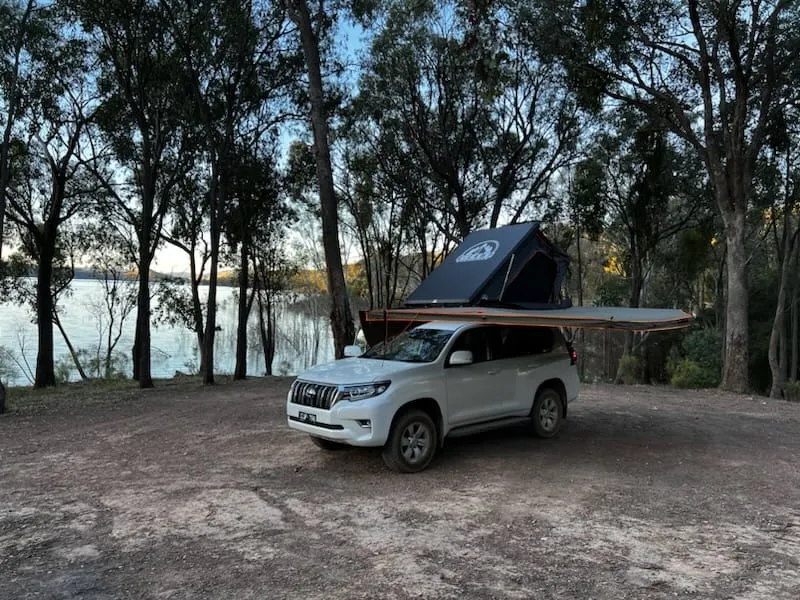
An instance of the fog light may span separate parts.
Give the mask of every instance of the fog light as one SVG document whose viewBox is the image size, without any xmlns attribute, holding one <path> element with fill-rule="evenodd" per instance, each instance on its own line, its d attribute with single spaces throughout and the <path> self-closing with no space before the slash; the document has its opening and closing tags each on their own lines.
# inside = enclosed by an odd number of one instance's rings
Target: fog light
<svg viewBox="0 0 800 600">
<path fill-rule="evenodd" d="M 356 421 L 360 427 L 365 428 L 371 428 L 371 421 L 369 420 L 356 420 Z"/>
</svg>

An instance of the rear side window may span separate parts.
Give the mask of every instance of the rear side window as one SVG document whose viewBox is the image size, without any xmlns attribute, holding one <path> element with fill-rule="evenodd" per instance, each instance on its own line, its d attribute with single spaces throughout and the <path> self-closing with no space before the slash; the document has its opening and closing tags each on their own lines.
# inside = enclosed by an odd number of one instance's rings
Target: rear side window
<svg viewBox="0 0 800 600">
<path fill-rule="evenodd" d="M 557 334 L 554 329 L 541 327 L 510 327 L 501 328 L 503 356 L 507 358 L 547 353 L 552 351 L 557 341 Z"/>
</svg>

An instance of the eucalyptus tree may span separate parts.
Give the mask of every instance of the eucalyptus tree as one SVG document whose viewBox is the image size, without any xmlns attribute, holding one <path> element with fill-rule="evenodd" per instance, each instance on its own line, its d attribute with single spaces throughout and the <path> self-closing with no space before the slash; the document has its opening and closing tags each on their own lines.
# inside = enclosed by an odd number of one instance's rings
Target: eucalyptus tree
<svg viewBox="0 0 800 600">
<path fill-rule="evenodd" d="M 385 177 L 378 165 L 382 157 L 362 151 L 357 151 L 352 155 L 348 153 L 345 157 L 345 168 L 339 183 L 339 194 L 350 218 L 342 221 L 351 228 L 357 240 L 361 254 L 367 293 L 370 308 L 394 306 L 407 285 L 412 269 L 404 267 L 404 257 L 413 256 L 412 234 L 412 211 L 418 209 L 417 203 L 419 196 L 411 196 L 403 186 L 395 186 L 389 178 Z M 405 274 L 401 280 L 401 269 Z"/>
<path fill-rule="evenodd" d="M 775 309 L 770 331 L 767 355 L 771 376 L 770 396 L 777 398 L 782 397 L 788 380 L 797 378 L 798 351 L 798 290 L 797 263 L 800 252 L 800 157 L 798 153 L 798 116 L 793 106 L 770 135 L 767 151 L 757 165 L 754 189 L 754 196 L 762 201 L 757 205 L 765 216 L 762 228 L 769 232 L 772 242 L 769 254 L 776 271 L 777 289 L 774 295 Z"/>
<path fill-rule="evenodd" d="M 180 324 L 189 328 L 196 336 L 198 351 L 204 347 L 205 329 L 205 314 L 200 295 L 200 287 L 206 276 L 210 254 L 209 241 L 207 234 L 209 228 L 208 177 L 204 169 L 199 165 L 183 175 L 184 176 L 176 186 L 169 212 L 169 218 L 163 236 L 165 241 L 184 252 L 189 265 L 189 292 L 188 297 L 176 286 L 166 286 L 159 290 L 159 301 L 165 310 L 158 310 L 161 320 L 173 325 Z M 199 372 L 203 372 L 202 352 L 200 352 Z"/>
<path fill-rule="evenodd" d="M 650 121 L 638 111 L 623 109 L 617 112 L 606 130 L 597 133 L 594 142 L 587 149 L 588 157 L 579 164 L 579 178 L 582 184 L 577 192 L 585 206 L 600 201 L 607 214 L 605 237 L 620 249 L 622 265 L 628 280 L 628 306 L 639 307 L 646 301 L 646 284 L 657 250 L 662 243 L 686 229 L 705 209 L 707 197 L 700 165 L 673 136 L 658 123 Z"/>
<path fill-rule="evenodd" d="M 98 187 L 90 178 L 84 162 L 86 151 L 86 130 L 93 116 L 97 103 L 91 82 L 93 75 L 86 46 L 83 40 L 66 36 L 66 24 L 54 10 L 48 10 L 47 17 L 50 29 L 47 58 L 42 60 L 49 83 L 47 91 L 30 100 L 25 122 L 30 135 L 27 146 L 17 154 L 27 165 L 18 182 L 7 190 L 7 219 L 19 229 L 22 250 L 36 265 L 36 297 L 35 301 L 38 342 L 35 387 L 55 386 L 53 324 L 57 324 L 56 299 L 62 284 L 54 282 L 62 278 L 54 271 L 63 260 L 58 255 L 63 249 L 63 229 L 70 219 L 84 213 L 95 200 Z"/>
<path fill-rule="evenodd" d="M 775 118 L 795 83 L 791 75 L 800 55 L 800 5 L 790 0 L 754 0 L 750 2 L 703 2 L 699 0 L 597 0 L 585 3 L 544 0 L 523 7 L 532 33 L 542 48 L 566 67 L 583 100 L 599 108 L 603 97 L 638 108 L 662 123 L 691 146 L 703 164 L 715 192 L 716 206 L 724 225 L 727 265 L 725 353 L 722 388 L 743 392 L 748 386 L 748 291 L 746 235 L 755 166 Z"/>
<path fill-rule="evenodd" d="M 2 255 L 5 238 L 5 216 L 8 190 L 19 155 L 24 152 L 28 136 L 22 121 L 32 103 L 45 91 L 45 74 L 48 70 L 47 51 L 49 44 L 54 40 L 49 11 L 43 11 L 40 3 L 33 0 L 3 2 L 0 6 L 0 125 L 2 132 L 0 143 L 0 265 L 2 265 Z"/>
<path fill-rule="evenodd" d="M 98 85 L 103 101 L 96 116 L 102 135 L 95 148 L 92 170 L 105 187 L 107 200 L 103 205 L 103 217 L 110 226 L 121 220 L 121 229 L 129 225 L 135 228 L 138 277 L 137 313 L 133 355 L 133 374 L 142 388 L 153 387 L 151 367 L 151 312 L 150 269 L 156 251 L 162 241 L 163 225 L 177 185 L 191 166 L 194 141 L 190 136 L 192 130 L 184 125 L 185 92 L 177 75 L 181 71 L 181 56 L 166 22 L 163 5 L 146 0 L 74 0 L 74 6 L 81 23 L 91 40 L 100 62 Z"/>
<path fill-rule="evenodd" d="M 281 220 L 288 216 L 283 206 L 285 195 L 282 191 L 282 182 L 277 170 L 274 143 L 247 153 L 241 153 L 232 177 L 231 201 L 227 213 L 225 227 L 230 246 L 234 249 L 238 248 L 238 296 L 235 379 L 244 379 L 247 375 L 248 323 L 253 303 L 260 292 L 269 291 L 270 273 L 255 257 L 265 255 L 259 252 L 259 245 L 271 249 L 285 240 L 272 238 L 280 230 Z M 274 322 L 268 319 L 270 337 L 274 331 Z M 265 350 L 271 348 L 267 343 Z"/>
<path fill-rule="evenodd" d="M 179 70 L 175 73 L 186 95 L 184 119 L 195 127 L 201 141 L 199 145 L 202 159 L 208 163 L 209 181 L 207 197 L 209 226 L 209 287 L 202 349 L 203 382 L 209 384 L 214 382 L 214 342 L 216 330 L 216 303 L 218 270 L 225 217 L 234 194 L 234 176 L 240 150 L 255 147 L 285 119 L 288 111 L 287 95 L 296 78 L 296 62 L 287 39 L 287 27 L 282 8 L 266 0 L 262 2 L 212 1 L 186 3 L 177 1 L 162 2 L 172 38 L 176 43 L 180 56 Z"/>
<path fill-rule="evenodd" d="M 426 178 L 433 192 L 421 202 L 431 223 L 440 223 L 442 230 L 453 242 L 461 239 L 477 226 L 516 222 L 530 216 L 531 210 L 548 197 L 553 176 L 575 159 L 579 136 L 577 104 L 564 84 L 561 68 L 541 61 L 534 46 L 525 38 L 521 21 L 502 7 L 486 7 L 485 18 L 491 25 L 483 28 L 458 2 L 432 4 L 396 0 L 388 5 L 384 24 L 375 34 L 354 105 L 365 122 L 365 131 L 372 132 L 371 147 L 392 151 L 390 160 L 404 168 L 392 170 L 397 179 Z"/>
<path fill-rule="evenodd" d="M 314 152 L 317 189 L 320 198 L 319 207 L 322 229 L 322 241 L 325 255 L 327 284 L 331 305 L 330 317 L 336 357 L 341 359 L 345 345 L 351 344 L 355 336 L 355 331 L 345 277 L 339 238 L 338 200 L 335 190 L 331 157 L 329 123 L 332 94 L 329 80 L 327 88 L 323 76 L 324 57 L 321 53 L 337 12 L 337 7 L 332 7 L 321 0 L 313 5 L 316 10 L 312 13 L 308 0 L 283 0 L 286 13 L 296 28 L 296 35 L 303 53 L 308 90 L 305 100 L 308 105 Z"/>
</svg>

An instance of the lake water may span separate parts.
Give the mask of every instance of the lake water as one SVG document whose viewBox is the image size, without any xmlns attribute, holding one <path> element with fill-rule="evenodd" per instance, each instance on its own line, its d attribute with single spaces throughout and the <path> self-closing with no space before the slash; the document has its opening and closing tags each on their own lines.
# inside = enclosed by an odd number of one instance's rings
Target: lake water
<svg viewBox="0 0 800 600">
<path fill-rule="evenodd" d="M 333 345 L 328 318 L 319 310 L 316 315 L 282 306 L 277 309 L 276 353 L 272 368 L 275 374 L 295 374 L 314 364 L 333 359 Z M 3 377 L 12 385 L 26 385 L 30 383 L 25 371 L 35 372 L 37 345 L 37 329 L 29 307 L 0 304 L 0 364 L 9 365 L 8 355 L 2 349 L 11 351 L 21 366 L 12 364 L 11 373 Z M 95 353 L 101 338 L 98 304 L 103 302 L 104 292 L 102 283 L 94 280 L 75 280 L 72 284 L 73 295 L 60 301 L 59 313 L 64 328 L 74 347 Z M 152 325 L 152 373 L 155 378 L 172 378 L 176 371 L 189 372 L 197 369 L 199 354 L 195 334 L 184 326 Z M 220 287 L 218 291 L 218 327 L 215 343 L 215 373 L 230 374 L 234 371 L 237 321 L 237 301 L 234 288 Z M 263 375 L 265 370 L 258 329 L 258 320 L 254 309 L 249 323 L 248 340 L 248 375 Z M 133 342 L 136 314 L 134 310 L 125 323 L 124 332 L 115 350 L 125 356 L 125 371 L 130 375 L 131 369 L 130 355 Z M 58 329 L 54 327 L 55 357 L 57 361 L 69 358 L 67 347 Z M 69 379 L 78 379 L 77 371 L 73 369 Z M 201 288 L 203 298 L 208 288 Z M 158 302 L 154 299 L 154 311 Z"/>
</svg>

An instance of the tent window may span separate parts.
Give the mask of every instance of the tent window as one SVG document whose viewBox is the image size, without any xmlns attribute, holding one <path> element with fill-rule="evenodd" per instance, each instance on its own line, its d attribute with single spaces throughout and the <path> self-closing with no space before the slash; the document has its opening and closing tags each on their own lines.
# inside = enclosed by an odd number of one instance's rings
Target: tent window
<svg viewBox="0 0 800 600">
<path fill-rule="evenodd" d="M 509 302 L 549 303 L 553 294 L 554 284 L 557 273 L 557 266 L 555 261 L 538 251 L 525 265 L 508 285 L 502 300 Z"/>
</svg>

